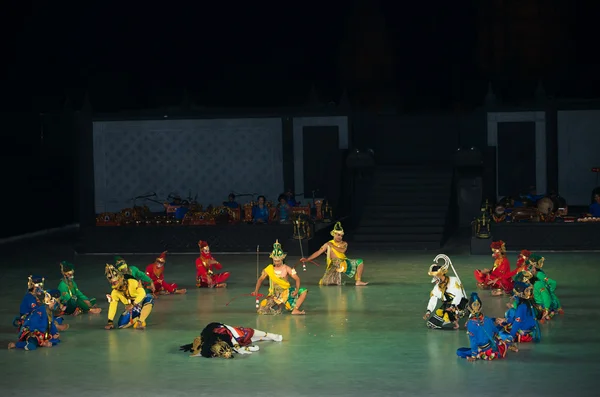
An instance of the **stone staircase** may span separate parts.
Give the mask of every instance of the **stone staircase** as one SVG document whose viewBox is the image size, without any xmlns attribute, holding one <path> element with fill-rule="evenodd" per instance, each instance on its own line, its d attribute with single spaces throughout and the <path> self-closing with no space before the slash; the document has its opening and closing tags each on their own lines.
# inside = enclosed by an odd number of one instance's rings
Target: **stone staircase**
<svg viewBox="0 0 600 397">
<path fill-rule="evenodd" d="M 453 172 L 451 166 L 443 166 L 439 168 L 423 166 L 379 166 L 375 171 L 371 188 L 366 194 L 365 205 L 360 219 L 349 237 L 352 242 L 352 249 L 405 250 L 415 251 L 440 249 L 445 236 L 452 192 Z"/>
</svg>

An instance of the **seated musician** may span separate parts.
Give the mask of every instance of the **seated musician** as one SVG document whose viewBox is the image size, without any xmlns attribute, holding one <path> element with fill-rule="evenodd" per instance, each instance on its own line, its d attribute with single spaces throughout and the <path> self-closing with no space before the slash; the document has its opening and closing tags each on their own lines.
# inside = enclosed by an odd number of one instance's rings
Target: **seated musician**
<svg viewBox="0 0 600 397">
<path fill-rule="evenodd" d="M 286 191 L 285 195 L 287 202 L 291 207 L 297 206 L 298 204 L 295 199 L 295 195 L 292 189 L 290 188 Z"/>
<path fill-rule="evenodd" d="M 291 207 L 288 202 L 287 199 L 286 195 L 282 194 L 278 197 L 279 204 L 277 206 L 277 213 L 278 219 L 280 223 L 287 223 L 290 221 Z"/>
<path fill-rule="evenodd" d="M 593 217 L 600 217 L 600 193 L 598 193 L 594 195 L 594 201 L 589 207 L 589 215 Z"/>
<path fill-rule="evenodd" d="M 253 207 L 252 211 L 252 215 L 253 223 L 257 224 L 258 223 L 264 224 L 268 223 L 269 219 L 269 210 L 266 204 L 266 200 L 265 196 L 258 196 L 258 204 Z"/>
<path fill-rule="evenodd" d="M 228 197 L 228 201 L 224 202 L 223 201 L 223 206 L 233 209 L 239 208 L 239 204 L 235 201 L 236 196 L 232 193 L 230 193 Z"/>
</svg>

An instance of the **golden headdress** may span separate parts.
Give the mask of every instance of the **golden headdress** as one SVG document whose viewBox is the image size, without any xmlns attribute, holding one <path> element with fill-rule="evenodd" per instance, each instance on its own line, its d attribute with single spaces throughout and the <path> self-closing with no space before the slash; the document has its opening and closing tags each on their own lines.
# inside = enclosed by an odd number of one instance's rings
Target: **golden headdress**
<svg viewBox="0 0 600 397">
<path fill-rule="evenodd" d="M 467 305 L 467 309 L 471 312 L 471 316 L 477 316 L 482 314 L 482 303 L 477 293 L 473 292 L 472 294 L 471 292 L 471 297 Z"/>
<path fill-rule="evenodd" d="M 213 353 L 213 357 L 219 357 L 229 359 L 229 358 L 233 358 L 233 349 L 227 343 L 223 341 L 219 341 L 214 344 L 211 348 L 211 352 Z"/>
<path fill-rule="evenodd" d="M 541 256 L 536 254 L 532 254 L 529 258 L 528 260 L 530 265 L 532 265 L 537 269 L 542 269 L 542 268 L 544 264 L 545 258 Z"/>
<path fill-rule="evenodd" d="M 438 276 L 445 275 L 448 271 L 450 263 L 450 259 L 446 255 L 440 254 L 435 257 L 433 263 L 429 268 L 428 275 L 434 277 L 433 283 L 435 279 L 440 277 Z M 441 258 L 445 262 L 441 265 L 438 263 Z"/>
<path fill-rule="evenodd" d="M 273 249 L 269 257 L 275 260 L 282 260 L 286 258 L 287 254 L 283 252 L 282 247 L 278 240 L 276 240 L 276 241 L 273 245 Z"/>
<path fill-rule="evenodd" d="M 118 281 L 120 282 L 123 278 L 124 277 L 122 273 L 115 268 L 114 265 L 110 264 L 106 264 L 105 269 L 105 275 L 108 281 L 112 284 Z"/>
<path fill-rule="evenodd" d="M 329 233 L 333 236 L 334 236 L 337 234 L 344 235 L 344 230 L 341 224 L 342 223 L 338 221 L 334 226 L 333 230 Z"/>
<path fill-rule="evenodd" d="M 39 287 L 43 289 L 45 278 L 40 276 L 36 276 L 30 275 L 28 278 L 28 290 L 31 290 L 35 288 L 35 287 Z"/>
<path fill-rule="evenodd" d="M 516 282 L 513 289 L 513 295 L 523 299 L 530 299 L 532 295 L 533 291 L 533 287 L 529 282 L 525 282 L 521 281 L 520 282 Z"/>
<path fill-rule="evenodd" d="M 529 271 L 527 270 L 520 272 L 521 276 L 521 282 L 526 283 L 530 283 L 530 279 L 533 278 L 533 274 Z"/>
</svg>

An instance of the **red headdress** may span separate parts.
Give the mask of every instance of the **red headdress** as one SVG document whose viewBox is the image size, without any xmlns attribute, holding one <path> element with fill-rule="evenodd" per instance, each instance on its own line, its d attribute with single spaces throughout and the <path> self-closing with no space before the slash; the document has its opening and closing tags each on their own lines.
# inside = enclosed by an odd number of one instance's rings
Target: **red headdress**
<svg viewBox="0 0 600 397">
<path fill-rule="evenodd" d="M 166 255 L 167 251 L 163 251 L 156 259 L 155 262 L 157 263 L 164 264 L 166 261 Z"/>
<path fill-rule="evenodd" d="M 490 246 L 492 250 L 496 250 L 505 251 L 505 243 L 501 240 L 497 241 L 492 242 Z"/>
<path fill-rule="evenodd" d="M 520 254 L 520 255 L 525 257 L 528 258 L 532 255 L 531 251 L 527 250 L 522 250 Z"/>
<path fill-rule="evenodd" d="M 200 249 L 202 250 L 203 248 L 208 247 L 208 243 L 206 241 L 200 240 L 198 244 Z"/>
</svg>

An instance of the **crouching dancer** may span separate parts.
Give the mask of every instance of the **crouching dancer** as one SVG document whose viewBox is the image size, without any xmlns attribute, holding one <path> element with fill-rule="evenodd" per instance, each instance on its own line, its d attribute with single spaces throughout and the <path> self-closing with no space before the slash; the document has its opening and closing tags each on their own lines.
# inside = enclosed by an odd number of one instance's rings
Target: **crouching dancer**
<svg viewBox="0 0 600 397">
<path fill-rule="evenodd" d="M 193 343 L 181 346 L 179 349 L 185 352 L 191 352 L 191 356 L 196 357 L 200 356 L 208 358 L 234 358 L 233 353 L 244 354 L 250 354 L 260 349 L 252 343 L 265 340 L 280 342 L 283 340 L 282 335 L 265 332 L 251 328 L 230 326 L 222 323 L 209 323 L 203 330 L 200 335 L 194 339 Z"/>
<path fill-rule="evenodd" d="M 122 313 L 117 324 L 118 328 L 129 328 L 132 324 L 135 329 L 145 329 L 146 325 L 146 320 L 152 311 L 153 305 L 153 296 L 147 293 L 137 280 L 131 278 L 127 278 L 112 265 L 107 263 L 105 270 L 106 276 L 112 287 L 112 293 L 106 296 L 109 302 L 108 318 L 108 322 L 104 329 L 109 330 L 115 328 L 114 322 L 114 318 L 117 312 L 119 301 L 125 305 L 125 312 Z"/>
</svg>

